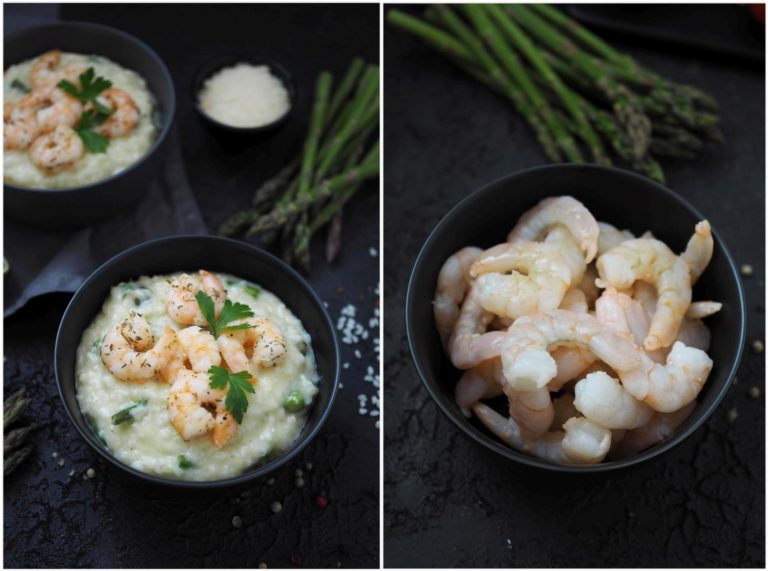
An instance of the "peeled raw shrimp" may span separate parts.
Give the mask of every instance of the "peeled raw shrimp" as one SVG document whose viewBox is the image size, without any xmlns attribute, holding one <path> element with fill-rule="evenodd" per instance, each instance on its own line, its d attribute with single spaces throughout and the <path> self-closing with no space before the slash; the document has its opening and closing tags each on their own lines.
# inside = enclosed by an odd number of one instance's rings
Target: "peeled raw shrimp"
<svg viewBox="0 0 768 571">
<path fill-rule="evenodd" d="M 196 326 L 190 326 L 177 332 L 177 337 L 191 366 L 192 370 L 199 372 L 206 372 L 213 366 L 220 366 L 221 362 L 221 356 L 217 342 L 213 335 L 208 331 Z"/>
<path fill-rule="evenodd" d="M 526 437 L 535 438 L 543 435 L 550 429 L 554 415 L 554 410 L 549 391 L 546 387 L 529 391 L 519 391 L 511 388 L 508 384 L 503 383 L 502 387 L 508 399 L 510 417 L 514 419 Z"/>
<path fill-rule="evenodd" d="M 268 319 L 253 317 L 234 321 L 232 325 L 247 323 L 253 327 L 241 330 L 229 331 L 219 336 L 217 342 L 223 358 L 230 370 L 235 371 L 248 370 L 254 377 L 259 367 L 267 368 L 276 366 L 284 359 L 287 349 L 284 337 L 278 326 Z"/>
<path fill-rule="evenodd" d="M 465 371 L 455 387 L 455 401 L 465 415 L 469 416 L 470 406 L 482 399 L 499 397 L 503 392 L 499 379 L 501 375 L 501 363 L 499 358 L 495 358 L 483 362 L 472 368 Z"/>
<path fill-rule="evenodd" d="M 548 390 L 553 391 L 558 391 L 568 382 L 575 379 L 593 364 L 596 358 L 589 350 L 579 345 L 562 345 L 550 350 L 550 354 L 556 365 L 556 374 L 546 385 Z"/>
<path fill-rule="evenodd" d="M 584 277 L 587 266 L 579 244 L 568 229 L 562 225 L 558 225 L 549 230 L 543 243 L 555 246 L 568 266 L 571 276 L 571 285 L 579 284 Z"/>
<path fill-rule="evenodd" d="M 628 240 L 634 239 L 636 237 L 628 230 L 620 230 L 614 226 L 611 225 L 604 222 L 598 222 L 599 230 L 600 232 L 598 242 L 597 255 L 598 257 L 614 247 Z"/>
<path fill-rule="evenodd" d="M 581 290 L 584 294 L 588 305 L 591 306 L 600 295 L 600 289 L 596 286 L 596 281 L 598 278 L 598 274 L 595 263 L 588 265 L 586 269 L 583 277 L 580 283 L 572 285 Z"/>
<path fill-rule="evenodd" d="M 685 251 L 680 255 L 688 266 L 690 272 L 691 284 L 695 284 L 698 279 L 710 262 L 713 254 L 714 244 L 711 232 L 710 224 L 706 219 L 696 224 L 694 233 L 687 244 Z"/>
<path fill-rule="evenodd" d="M 137 105 L 131 96 L 126 92 L 118 88 L 109 88 L 101 93 L 98 101 L 113 111 L 104 123 L 95 128 L 95 132 L 111 138 L 115 138 L 127 135 L 135 128 L 140 119 L 140 111 Z"/>
<path fill-rule="evenodd" d="M 494 314 L 484 309 L 480 304 L 477 296 L 475 283 L 471 288 L 462 305 L 460 313 L 449 341 L 449 356 L 454 366 L 460 369 L 469 369 L 489 359 L 496 357 L 501 353 L 499 345 L 505 336 L 505 331 L 486 332 L 489 324 L 494 318 Z"/>
<path fill-rule="evenodd" d="M 84 154 L 84 146 L 80 137 L 72 128 L 65 125 L 58 125 L 53 132 L 38 136 L 29 147 L 29 156 L 32 162 L 46 175 L 52 175 L 73 167 Z"/>
<path fill-rule="evenodd" d="M 200 309 L 195 295 L 202 290 L 213 300 L 216 318 L 218 317 L 226 299 L 226 291 L 222 283 L 216 275 L 201 269 L 197 280 L 186 274 L 183 274 L 171 281 L 169 288 L 166 293 L 165 302 L 166 310 L 172 319 L 181 325 L 188 325 L 207 326 L 208 324 Z"/>
<path fill-rule="evenodd" d="M 653 239 L 637 239 L 627 241 L 611 249 L 598 259 L 597 266 L 601 280 L 597 285 L 602 287 L 613 286 L 619 289 L 630 288 L 638 279 L 655 285 L 659 298 L 651 323 L 650 331 L 643 344 L 648 351 L 670 346 L 674 340 L 691 299 L 691 287 L 688 267 L 682 259 L 674 254 L 664 243 Z"/>
<path fill-rule="evenodd" d="M 588 375 L 576 384 L 574 405 L 585 417 L 602 426 L 612 429 L 633 429 L 644 425 L 653 414 L 653 409 L 635 399 L 628 391 L 624 389 L 618 380 L 602 372 L 596 372 Z"/>
<path fill-rule="evenodd" d="M 633 456 L 650 447 L 668 438 L 675 433 L 680 426 L 690 415 L 696 407 L 697 402 L 692 402 L 682 408 L 672 413 L 655 413 L 645 425 L 627 432 L 619 445 L 611 453 L 612 457 L 618 459 Z"/>
<path fill-rule="evenodd" d="M 154 379 L 160 367 L 165 364 L 166 355 L 164 350 L 166 346 L 165 341 L 156 348 L 153 336 L 149 324 L 141 314 L 132 312 L 125 320 L 116 324 L 108 330 L 101 343 L 100 352 L 103 363 L 116 378 L 126 381 L 145 381 Z"/>
<path fill-rule="evenodd" d="M 548 351 L 549 346 L 560 344 L 572 344 L 586 347 L 595 357 L 604 361 L 616 369 L 628 369 L 639 364 L 639 352 L 635 344 L 588 314 L 579 314 L 563 310 L 555 310 L 550 312 L 531 315 L 520 318 L 510 327 L 501 345 L 501 355 L 504 372 L 505 382 L 511 387 L 518 390 L 531 390 L 543 387 L 553 379 L 557 372 L 557 365 Z"/>
<path fill-rule="evenodd" d="M 515 242 L 500 244 L 484 252 L 470 268 L 470 275 L 476 278 L 473 288 L 482 307 L 498 316 L 515 318 L 528 314 L 557 308 L 571 283 L 571 276 L 568 265 L 555 247 L 549 244 L 530 242 Z"/>
<path fill-rule="evenodd" d="M 699 393 L 711 370 L 713 362 L 705 352 L 693 347 L 688 347 L 680 342 L 675 342 L 667 357 L 666 364 L 655 363 L 642 351 L 640 364 L 630 368 L 614 367 L 618 373 L 624 387 L 636 399 L 644 402 L 658 412 L 673 412 L 693 401 Z"/>
<path fill-rule="evenodd" d="M 33 88 L 48 87 L 56 85 L 60 81 L 64 79 L 74 83 L 79 82 L 79 75 L 86 71 L 86 67 L 82 64 L 70 64 L 62 68 L 60 66 L 62 54 L 60 50 L 51 50 L 39 56 L 33 64 L 29 74 L 29 83 Z"/>
<path fill-rule="evenodd" d="M 536 439 L 526 438 L 519 425 L 512 418 L 505 418 L 483 403 L 478 403 L 473 406 L 473 411 L 481 422 L 492 432 L 508 445 L 513 448 L 551 462 L 562 464 L 592 464 L 602 462 L 611 446 L 611 431 L 600 426 L 583 417 L 568 419 L 563 426 L 564 431 L 560 430 L 549 432 Z"/>
<path fill-rule="evenodd" d="M 481 248 L 467 247 L 460 250 L 448 258 L 441 269 L 438 275 L 436 291 L 433 304 L 433 309 L 435 320 L 444 348 L 448 348 L 448 341 L 460 312 L 460 306 L 469 288 L 471 278 L 469 274 L 469 268 L 475 260 L 482 252 Z"/>
<path fill-rule="evenodd" d="M 589 308 L 586 296 L 583 290 L 576 288 L 572 288 L 567 291 L 562 300 L 559 308 L 564 310 L 573 311 L 577 313 L 587 313 Z"/>
<path fill-rule="evenodd" d="M 637 345 L 641 345 L 647 336 L 650 329 L 652 312 L 649 316 L 641 303 L 625 294 L 618 292 L 614 287 L 608 287 L 595 304 L 595 315 L 598 320 L 609 326 L 617 332 L 626 335 L 628 339 L 633 339 Z M 645 352 L 656 362 L 665 363 L 667 351 L 663 349 Z"/>
<path fill-rule="evenodd" d="M 214 446 L 223 447 L 236 433 L 238 424 L 224 405 L 226 391 L 211 388 L 209 376 L 205 373 L 184 370 L 179 372 L 169 392 L 167 403 L 167 409 L 172 425 L 184 440 L 191 440 L 211 433 Z"/>
<path fill-rule="evenodd" d="M 691 319 L 685 318 L 682 323 L 676 341 L 682 343 L 687 346 L 706 351 L 710 348 L 711 335 L 709 330 L 702 320 L 698 319 Z"/>
<path fill-rule="evenodd" d="M 722 309 L 722 303 L 711 301 L 701 301 L 697 302 L 691 302 L 685 315 L 687 319 L 702 319 L 715 314 Z"/>
<path fill-rule="evenodd" d="M 585 261 L 589 263 L 596 256 L 599 233 L 599 228 L 595 219 L 582 203 L 570 196 L 559 196 L 545 199 L 521 216 L 518 222 L 508 236 L 508 241 L 512 242 L 518 240 L 536 241 L 549 229 L 558 224 L 565 226 L 578 243 L 584 254 Z"/>
</svg>

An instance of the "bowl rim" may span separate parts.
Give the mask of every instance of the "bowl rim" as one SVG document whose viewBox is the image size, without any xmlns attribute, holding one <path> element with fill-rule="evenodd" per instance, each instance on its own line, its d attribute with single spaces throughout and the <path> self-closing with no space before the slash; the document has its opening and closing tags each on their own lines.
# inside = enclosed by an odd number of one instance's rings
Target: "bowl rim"
<svg viewBox="0 0 768 571">
<path fill-rule="evenodd" d="M 147 43 L 124 31 L 105 25 L 82 21 L 58 21 L 29 27 L 9 35 L 4 41 L 4 45 L 26 34 L 39 33 L 44 29 L 57 28 L 89 28 L 110 33 L 132 42 L 139 48 L 145 51 L 158 66 L 165 82 L 170 86 L 170 94 L 168 107 L 161 116 L 163 120 L 162 125 L 152 145 L 144 155 L 126 168 L 103 179 L 97 180 L 81 186 L 51 189 L 21 186 L 4 181 L 4 187 L 16 191 L 30 192 L 40 194 L 52 194 L 86 192 L 102 185 L 108 184 L 136 170 L 150 158 L 166 140 L 173 126 L 176 112 L 176 91 L 172 76 L 163 60 Z"/>
<path fill-rule="evenodd" d="M 290 72 L 279 62 L 257 50 L 232 50 L 206 60 L 198 67 L 191 80 L 190 89 L 193 107 L 202 118 L 217 128 L 237 134 L 255 134 L 270 131 L 283 124 L 294 111 L 297 104 L 298 92 L 295 80 Z M 278 78 L 284 85 L 289 96 L 289 108 L 279 117 L 269 123 L 251 127 L 241 127 L 224 123 L 214 118 L 201 107 L 199 101 L 199 95 L 204 86 L 206 81 L 219 71 L 238 63 L 246 63 L 254 65 L 265 65 L 272 71 L 276 71 Z"/>
<path fill-rule="evenodd" d="M 338 338 L 328 311 L 319 296 L 306 280 L 295 270 L 283 261 L 270 253 L 245 242 L 217 236 L 183 234 L 158 238 L 143 242 L 120 252 L 96 268 L 77 290 L 67 305 L 57 329 L 54 353 L 54 369 L 58 392 L 68 416 L 77 431 L 93 449 L 114 466 L 147 482 L 173 488 L 196 489 L 216 489 L 236 486 L 263 477 L 283 466 L 295 457 L 315 438 L 329 416 L 337 395 L 341 371 L 340 365 L 341 359 Z M 82 429 L 76 419 L 76 414 L 67 404 L 61 380 L 60 359 L 63 328 L 81 297 L 85 296 L 91 283 L 105 271 L 122 263 L 125 258 L 147 248 L 156 247 L 161 243 L 189 240 L 198 241 L 215 241 L 232 246 L 236 245 L 266 258 L 268 262 L 281 266 L 294 281 L 298 283 L 310 299 L 319 309 L 324 325 L 331 334 L 332 350 L 332 370 L 324 378 L 331 382 L 329 399 L 325 407 L 320 413 L 316 423 L 299 445 L 295 443 L 282 454 L 270 462 L 257 468 L 229 478 L 205 481 L 176 480 L 140 471 L 119 460 L 100 444 L 91 431 Z"/>
<path fill-rule="evenodd" d="M 470 202 L 483 199 L 484 195 L 491 192 L 500 185 L 508 185 L 513 181 L 522 177 L 535 176 L 537 172 L 554 170 L 573 171 L 595 170 L 609 172 L 611 176 L 633 178 L 653 187 L 688 210 L 700 219 L 706 218 L 684 198 L 667 187 L 639 174 L 624 169 L 587 164 L 554 164 L 531 167 L 510 173 L 481 186 L 463 198 L 442 217 L 429 233 L 414 262 L 407 286 L 405 309 L 406 332 L 411 359 L 424 386 L 443 414 L 449 418 L 463 433 L 486 448 L 509 460 L 532 467 L 553 472 L 568 473 L 595 473 L 612 471 L 627 468 L 657 458 L 675 448 L 701 427 L 719 405 L 730 387 L 741 360 L 746 336 L 745 301 L 743 289 L 733 257 L 714 227 L 712 231 L 717 247 L 722 251 L 736 283 L 739 323 L 738 340 L 736 354 L 727 371 L 726 381 L 711 404 L 690 426 L 658 444 L 647 449 L 632 457 L 609 462 L 589 465 L 564 465 L 556 464 L 522 453 L 495 440 L 481 432 L 472 425 L 461 423 L 439 389 L 428 381 L 422 361 L 416 350 L 414 339 L 413 306 L 414 301 L 413 286 L 425 260 L 427 251 L 438 233 L 463 211 Z"/>
</svg>

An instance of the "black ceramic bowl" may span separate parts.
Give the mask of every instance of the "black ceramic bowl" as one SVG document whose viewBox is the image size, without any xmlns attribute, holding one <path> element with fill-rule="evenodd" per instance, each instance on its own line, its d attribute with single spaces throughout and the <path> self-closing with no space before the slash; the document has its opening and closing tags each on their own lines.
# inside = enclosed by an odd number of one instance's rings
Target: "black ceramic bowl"
<svg viewBox="0 0 768 571">
<path fill-rule="evenodd" d="M 297 103 L 297 91 L 295 83 L 287 70 L 280 64 L 257 53 L 251 52 L 236 52 L 217 57 L 209 61 L 199 68 L 193 79 L 191 87 L 191 95 L 195 109 L 207 124 L 216 130 L 240 136 L 261 135 L 271 133 L 284 123 L 292 113 Z M 267 124 L 253 127 L 239 127 L 220 122 L 206 113 L 199 104 L 199 95 L 206 81 L 217 72 L 224 68 L 233 66 L 239 63 L 245 63 L 257 66 L 265 65 L 283 84 L 288 92 L 289 98 L 289 109 L 277 119 Z"/>
<path fill-rule="evenodd" d="M 287 265 L 270 254 L 241 242 L 222 238 L 199 236 L 179 236 L 151 241 L 134 247 L 116 256 L 101 266 L 83 283 L 70 302 L 61 320 L 55 344 L 55 371 L 59 391 L 68 415 L 83 438 L 100 454 L 115 466 L 148 482 L 173 486 L 177 488 L 209 489 L 241 484 L 263 476 L 277 469 L 299 453 L 316 435 L 330 412 L 337 390 L 339 374 L 339 350 L 334 328 L 324 305 L 306 281 Z M 311 336 L 320 378 L 319 390 L 302 431 L 290 448 L 264 464 L 257 465 L 238 476 L 228 479 L 203 482 L 182 481 L 148 474 L 137 470 L 116 459 L 95 435 L 85 420 L 77 402 L 75 372 L 76 352 L 84 331 L 98 314 L 112 287 L 123 281 L 135 279 L 143 275 L 155 275 L 181 271 L 196 271 L 202 268 L 215 272 L 227 273 L 258 284 L 271 291 L 281 299 L 301 321 Z"/>
<path fill-rule="evenodd" d="M 175 91 L 171 77 L 164 63 L 152 49 L 139 40 L 119 30 L 96 24 L 77 22 L 62 22 L 27 29 L 6 38 L 4 68 L 39 55 L 51 49 L 104 56 L 142 76 L 156 100 L 159 129 L 156 140 L 145 156 L 124 170 L 108 178 L 79 187 L 52 190 L 36 189 L 5 183 L 5 209 L 8 214 L 23 221 L 49 227 L 71 227 L 85 224 L 121 212 L 142 198 L 163 162 L 168 145 L 169 134 L 175 113 Z"/>
<path fill-rule="evenodd" d="M 426 387 L 443 412 L 472 439 L 502 456 L 522 464 L 560 472 L 602 472 L 638 464 L 667 452 L 691 435 L 715 409 L 728 389 L 740 361 L 745 334 L 745 316 L 743 293 L 736 268 L 726 247 L 713 228 L 715 246 L 712 261 L 694 288 L 694 300 L 716 300 L 723 303 L 722 311 L 707 320 L 713 337 L 709 353 L 715 366 L 698 398 L 698 406 L 674 436 L 634 457 L 588 466 L 560 466 L 519 452 L 504 445 L 478 422 L 464 417 L 454 401 L 454 388 L 460 375 L 444 354 L 434 323 L 432 306 L 437 276 L 442 265 L 449 256 L 464 246 L 488 247 L 505 241 L 508 232 L 523 213 L 547 196 L 570 195 L 581 201 L 598 219 L 639 234 L 649 229 L 678 253 L 683 250 L 697 222 L 706 217 L 678 195 L 657 183 L 628 171 L 592 166 L 557 165 L 530 169 L 498 180 L 473 193 L 452 209 L 431 233 L 416 260 L 409 283 L 406 304 L 406 324 L 411 353 L 418 371 Z"/>
</svg>

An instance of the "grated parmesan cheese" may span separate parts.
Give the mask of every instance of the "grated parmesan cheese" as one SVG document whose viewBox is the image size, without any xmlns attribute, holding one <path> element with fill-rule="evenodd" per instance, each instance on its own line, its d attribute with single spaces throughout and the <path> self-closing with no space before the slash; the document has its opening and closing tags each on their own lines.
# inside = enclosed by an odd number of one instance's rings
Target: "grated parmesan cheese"
<svg viewBox="0 0 768 571">
<path fill-rule="evenodd" d="M 269 67 L 265 65 L 255 66 L 244 62 L 231 67 L 223 68 L 206 80 L 199 96 L 199 104 L 208 115 L 221 123 L 236 127 L 257 127 L 273 123 L 287 113 L 290 107 L 289 94 L 283 82 L 271 73 Z"/>
</svg>

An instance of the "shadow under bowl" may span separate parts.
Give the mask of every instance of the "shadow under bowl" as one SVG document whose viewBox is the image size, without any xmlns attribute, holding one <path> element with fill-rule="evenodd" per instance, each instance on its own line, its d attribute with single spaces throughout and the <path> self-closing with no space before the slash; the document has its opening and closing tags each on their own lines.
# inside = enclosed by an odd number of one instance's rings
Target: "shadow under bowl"
<svg viewBox="0 0 768 571">
<path fill-rule="evenodd" d="M 202 236 L 177 236 L 143 243 L 119 254 L 98 268 L 83 284 L 75 294 L 62 317 L 55 344 L 55 371 L 59 392 L 67 412 L 76 429 L 89 445 L 113 465 L 147 482 L 186 489 L 206 489 L 236 486 L 270 474 L 297 455 L 317 434 L 330 412 L 338 387 L 340 369 L 339 348 L 333 324 L 322 302 L 308 283 L 284 262 L 261 250 L 241 242 L 223 238 Z M 91 429 L 78 404 L 76 393 L 77 382 L 75 372 L 77 350 L 84 332 L 100 311 L 112 287 L 123 281 L 134 280 L 141 276 L 165 274 L 182 271 L 195 272 L 202 268 L 214 272 L 225 273 L 250 281 L 274 293 L 299 318 L 311 337 L 319 375 L 318 392 L 299 435 L 289 448 L 267 462 L 255 465 L 236 477 L 212 481 L 183 481 L 145 473 L 127 465 L 114 457 Z"/>
<path fill-rule="evenodd" d="M 176 104 L 174 85 L 170 73 L 158 55 L 143 42 L 121 31 L 105 26 L 81 22 L 62 22 L 30 28 L 9 36 L 5 41 L 4 68 L 38 56 L 51 49 L 103 56 L 128 69 L 135 71 L 145 80 L 156 101 L 155 119 L 159 127 L 156 139 L 146 154 L 135 163 L 107 178 L 77 187 L 57 189 L 39 189 L 4 183 L 5 199 L 5 211 L 14 218 L 31 224 L 52 228 L 71 228 L 85 225 L 121 212 L 138 202 L 148 190 L 150 181 L 156 177 L 167 153 Z"/>
<path fill-rule="evenodd" d="M 297 90 L 295 82 L 287 70 L 280 64 L 255 52 L 235 52 L 217 57 L 207 62 L 199 68 L 192 81 L 191 92 L 194 108 L 206 123 L 220 134 L 235 137 L 239 140 L 272 134 L 278 127 L 283 125 L 292 113 L 297 103 Z M 200 106 L 200 94 L 207 80 L 220 70 L 240 63 L 244 63 L 256 66 L 267 66 L 272 74 L 278 78 L 288 92 L 289 100 L 289 108 L 280 117 L 269 123 L 251 127 L 240 127 L 221 122 L 210 115 Z"/>
<path fill-rule="evenodd" d="M 698 398 L 698 406 L 673 436 L 633 457 L 590 465 L 558 465 L 528 455 L 506 446 L 476 420 L 464 417 L 454 400 L 454 388 L 461 374 L 445 355 L 434 322 L 432 306 L 438 273 L 447 258 L 465 246 L 489 247 L 505 241 L 508 233 L 522 214 L 547 196 L 570 195 L 582 202 L 597 219 L 639 235 L 649 229 L 676 252 L 683 252 L 696 223 L 705 217 L 679 195 L 649 179 L 624 170 L 588 165 L 552 165 L 525 170 L 500 179 L 474 192 L 453 208 L 436 226 L 421 249 L 413 268 L 408 287 L 406 306 L 406 326 L 411 355 L 423 383 L 444 414 L 473 440 L 503 457 L 521 464 L 557 472 L 582 473 L 604 472 L 636 465 L 666 453 L 689 437 L 714 411 L 724 396 L 737 370 L 745 340 L 745 313 L 743 292 L 737 270 L 729 251 L 713 227 L 714 254 L 710 264 L 693 289 L 693 300 L 716 300 L 723 304 L 722 310 L 706 320 L 712 336 L 709 354 L 715 365 Z"/>
</svg>

